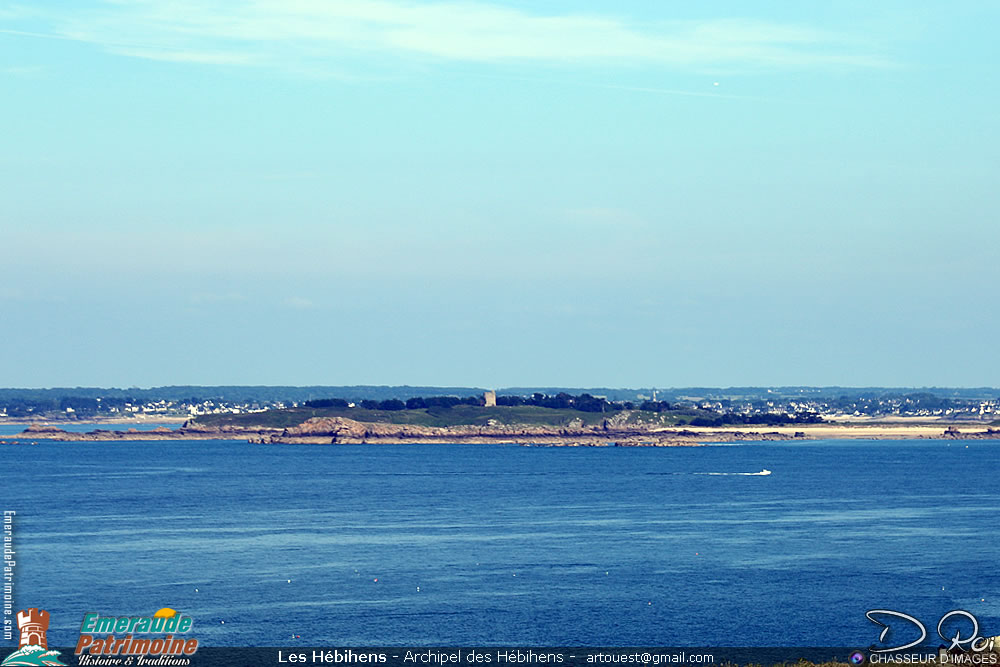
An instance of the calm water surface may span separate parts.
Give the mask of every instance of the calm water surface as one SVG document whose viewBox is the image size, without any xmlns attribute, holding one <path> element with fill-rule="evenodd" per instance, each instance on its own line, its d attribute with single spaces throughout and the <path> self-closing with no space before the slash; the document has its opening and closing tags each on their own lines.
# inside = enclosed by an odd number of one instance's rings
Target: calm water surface
<svg viewBox="0 0 1000 667">
<path fill-rule="evenodd" d="M 168 605 L 192 616 L 203 645 L 286 646 L 296 634 L 305 645 L 869 645 L 878 633 L 863 612 L 881 606 L 921 617 L 932 633 L 941 614 L 958 607 L 976 613 L 988 634 L 1000 634 L 1000 444 L 980 441 L 826 441 L 662 449 L 546 448 L 483 445 L 331 446 L 252 446 L 237 442 L 45 443 L 0 447 L 4 472 L 2 508 L 15 510 L 16 608 L 38 606 L 51 611 L 50 645 L 74 644 L 84 611 L 140 616 Z M 742 475 L 767 468 L 771 476 Z"/>
</svg>

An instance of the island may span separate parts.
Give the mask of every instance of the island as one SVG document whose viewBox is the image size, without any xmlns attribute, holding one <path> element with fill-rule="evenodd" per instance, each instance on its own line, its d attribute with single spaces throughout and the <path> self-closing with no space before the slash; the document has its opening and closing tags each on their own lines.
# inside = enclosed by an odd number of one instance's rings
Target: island
<svg viewBox="0 0 1000 667">
<path fill-rule="evenodd" d="M 341 399 L 314 400 L 299 406 L 253 412 L 198 415 L 174 429 L 164 425 L 148 430 L 99 428 L 85 432 L 64 429 L 57 422 L 33 423 L 20 433 L 5 437 L 11 442 L 38 441 L 99 441 L 238 440 L 257 445 L 431 444 L 435 443 L 510 444 L 529 446 L 564 446 L 667 447 L 757 441 L 836 439 L 1000 439 L 1000 429 L 991 425 L 963 423 L 939 419 L 887 418 L 825 419 L 813 413 L 733 414 L 720 415 L 701 408 L 679 408 L 662 402 L 614 403 L 588 395 L 553 397 L 538 395 L 533 399 L 515 400 L 488 392 L 479 397 L 436 397 L 407 400 L 365 401 L 357 404 Z"/>
</svg>

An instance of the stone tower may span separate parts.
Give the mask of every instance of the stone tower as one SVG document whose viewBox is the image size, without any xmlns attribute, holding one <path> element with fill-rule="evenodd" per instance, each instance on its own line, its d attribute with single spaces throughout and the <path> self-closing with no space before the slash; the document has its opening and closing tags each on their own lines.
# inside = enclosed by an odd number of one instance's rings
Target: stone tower
<svg viewBox="0 0 1000 667">
<path fill-rule="evenodd" d="M 49 612 L 35 608 L 28 608 L 30 609 L 19 611 L 17 616 L 17 620 L 20 633 L 19 649 L 29 645 L 38 645 L 47 649 L 47 643 L 46 634 L 49 623 Z"/>
<path fill-rule="evenodd" d="M 484 407 L 496 407 L 496 392 L 491 390 L 484 392 Z"/>
</svg>

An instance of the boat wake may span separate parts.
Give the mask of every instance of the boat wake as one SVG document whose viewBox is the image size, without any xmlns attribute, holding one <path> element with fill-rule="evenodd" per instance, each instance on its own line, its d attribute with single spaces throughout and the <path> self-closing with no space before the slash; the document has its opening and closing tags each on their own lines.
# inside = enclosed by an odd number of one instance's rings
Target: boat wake
<svg viewBox="0 0 1000 667">
<path fill-rule="evenodd" d="M 763 469 L 758 472 L 680 472 L 658 473 L 648 473 L 648 474 L 671 475 L 699 475 L 722 476 L 767 476 L 772 474 L 772 471 L 767 469 Z"/>
</svg>

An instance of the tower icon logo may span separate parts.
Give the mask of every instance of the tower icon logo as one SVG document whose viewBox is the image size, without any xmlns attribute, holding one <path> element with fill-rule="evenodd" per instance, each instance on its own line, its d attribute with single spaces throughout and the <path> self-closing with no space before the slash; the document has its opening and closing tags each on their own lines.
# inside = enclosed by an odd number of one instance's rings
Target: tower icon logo
<svg viewBox="0 0 1000 667">
<path fill-rule="evenodd" d="M 8 667 L 65 665 L 58 660 L 59 651 L 48 650 L 47 633 L 50 618 L 47 611 L 36 608 L 18 611 L 17 618 L 20 635 L 18 650 L 8 656 L 0 663 L 0 667 Z"/>
<path fill-rule="evenodd" d="M 47 641 L 46 634 L 49 623 L 49 615 L 48 611 L 32 608 L 19 611 L 17 618 L 20 634 L 19 649 L 29 645 L 37 645 L 47 649 Z"/>
</svg>

